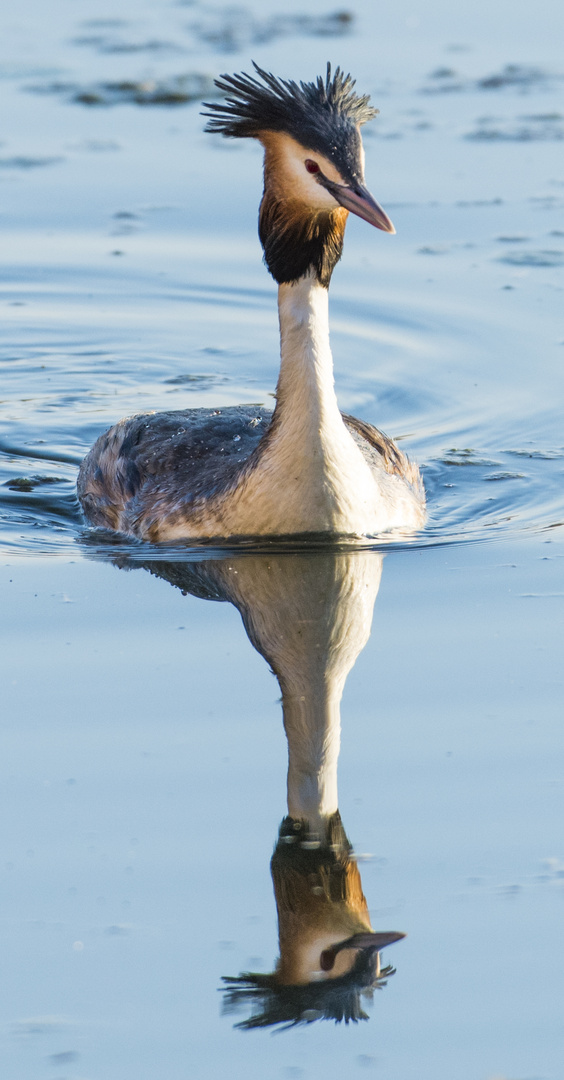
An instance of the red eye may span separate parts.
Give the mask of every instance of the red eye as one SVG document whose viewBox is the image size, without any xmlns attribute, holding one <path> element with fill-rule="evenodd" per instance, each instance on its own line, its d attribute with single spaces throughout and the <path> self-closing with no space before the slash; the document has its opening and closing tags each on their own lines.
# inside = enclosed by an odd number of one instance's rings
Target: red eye
<svg viewBox="0 0 564 1080">
<path fill-rule="evenodd" d="M 320 173 L 320 168 L 316 162 L 310 159 L 305 159 L 305 166 L 308 172 L 312 174 Z"/>
<path fill-rule="evenodd" d="M 333 969 L 335 964 L 336 955 L 333 949 L 330 948 L 323 951 L 320 956 L 320 969 L 323 971 L 329 971 Z"/>
</svg>

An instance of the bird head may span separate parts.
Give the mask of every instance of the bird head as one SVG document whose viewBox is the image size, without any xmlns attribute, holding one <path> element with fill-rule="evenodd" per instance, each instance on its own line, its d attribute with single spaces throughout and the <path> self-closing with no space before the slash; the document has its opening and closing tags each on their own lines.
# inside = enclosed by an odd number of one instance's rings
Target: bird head
<svg viewBox="0 0 564 1080">
<path fill-rule="evenodd" d="M 207 104 L 209 121 L 206 130 L 230 137 L 252 137 L 258 139 L 265 148 L 264 190 L 259 219 L 259 232 L 268 268 L 278 283 L 295 281 L 312 272 L 322 285 L 328 286 L 333 269 L 341 254 L 347 216 L 350 211 L 385 232 L 394 233 L 394 225 L 364 185 L 364 151 L 359 127 L 377 115 L 367 96 L 358 96 L 354 90 L 354 80 L 337 69 L 333 75 L 328 64 L 326 77 L 309 83 L 280 80 L 254 65 L 258 77 L 225 75 L 215 83 L 228 96 L 224 102 Z"/>
</svg>

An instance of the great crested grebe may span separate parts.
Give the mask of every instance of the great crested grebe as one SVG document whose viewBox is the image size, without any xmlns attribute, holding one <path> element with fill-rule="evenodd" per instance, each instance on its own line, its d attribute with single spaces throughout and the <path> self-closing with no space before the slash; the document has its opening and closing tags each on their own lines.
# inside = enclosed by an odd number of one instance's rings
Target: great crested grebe
<svg viewBox="0 0 564 1080">
<path fill-rule="evenodd" d="M 88 522 L 153 542 L 200 538 L 319 533 L 360 537 L 392 530 L 411 530 L 423 525 L 425 500 L 420 474 L 391 440 L 369 424 L 340 413 L 335 395 L 328 318 L 328 285 L 341 254 L 348 211 L 387 233 L 396 231 L 388 217 L 364 186 L 364 154 L 359 126 L 377 115 L 367 96 L 356 95 L 354 79 L 338 70 L 310 84 L 281 80 L 255 66 L 258 77 L 224 75 L 216 84 L 228 96 L 224 102 L 208 104 L 208 130 L 228 136 L 257 138 L 264 147 L 264 188 L 259 217 L 259 232 L 267 268 L 278 283 L 281 360 L 274 413 L 255 405 L 142 414 L 121 421 L 100 437 L 81 466 L 77 487 Z"/>
</svg>

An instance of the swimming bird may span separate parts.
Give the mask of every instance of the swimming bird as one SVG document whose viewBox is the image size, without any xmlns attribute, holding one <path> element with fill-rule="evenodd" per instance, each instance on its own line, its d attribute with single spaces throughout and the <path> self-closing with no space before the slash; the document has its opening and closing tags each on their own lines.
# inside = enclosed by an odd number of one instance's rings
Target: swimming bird
<svg viewBox="0 0 564 1080">
<path fill-rule="evenodd" d="M 341 256 L 346 221 L 350 211 L 387 234 L 395 231 L 390 219 L 365 187 L 361 125 L 377 116 L 367 97 L 355 93 L 355 81 L 338 68 L 310 83 L 279 79 L 255 65 L 255 75 L 224 75 L 216 83 L 227 99 L 207 105 L 207 130 L 232 138 L 255 138 L 264 147 L 264 190 L 259 213 L 259 234 L 267 267 L 278 284 L 281 359 L 274 412 L 257 405 L 210 409 L 194 409 L 138 415 L 121 421 L 100 437 L 80 467 L 78 495 L 89 523 L 154 542 L 192 539 L 310 534 L 361 537 L 392 530 L 410 531 L 424 524 L 424 492 L 418 470 L 388 437 L 364 421 L 340 413 L 335 392 L 329 334 L 328 289 L 334 267 Z"/>
</svg>

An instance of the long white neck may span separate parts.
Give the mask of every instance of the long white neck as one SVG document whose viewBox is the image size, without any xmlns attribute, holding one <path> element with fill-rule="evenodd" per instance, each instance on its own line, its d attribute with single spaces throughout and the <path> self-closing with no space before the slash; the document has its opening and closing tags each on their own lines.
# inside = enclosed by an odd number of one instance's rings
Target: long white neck
<svg viewBox="0 0 564 1080">
<path fill-rule="evenodd" d="M 346 677 L 369 637 L 374 603 L 380 581 L 382 556 L 369 551 L 343 554 L 328 553 L 248 556 L 235 560 L 223 560 L 210 568 L 222 594 L 237 606 L 252 644 L 266 659 L 278 678 L 282 694 L 284 723 L 288 744 L 288 814 L 308 822 L 309 829 L 322 834 L 327 821 L 338 808 L 337 769 L 340 741 L 340 702 Z"/>
<path fill-rule="evenodd" d="M 317 457 L 323 442 L 332 428 L 342 429 L 343 425 L 334 389 L 333 364 L 329 338 L 328 290 L 319 284 L 313 276 L 307 276 L 292 284 L 279 285 L 278 301 L 281 345 L 281 364 L 277 389 L 276 417 L 283 429 L 286 438 L 302 445 L 308 445 Z"/>
<path fill-rule="evenodd" d="M 334 389 L 332 356 L 329 343 L 328 292 L 310 275 L 293 284 L 279 286 L 279 310 L 281 341 L 281 364 L 274 417 L 256 468 L 245 475 L 233 504 L 222 508 L 224 526 L 233 532 L 284 534 L 307 532 L 326 532 L 361 535 L 371 530 L 378 494 L 371 470 L 342 420 Z"/>
<path fill-rule="evenodd" d="M 309 829 L 323 836 L 326 821 L 338 810 L 337 768 L 340 746 L 340 703 L 347 676 L 370 635 L 373 607 L 380 580 L 382 558 L 372 554 L 371 558 L 338 557 L 332 560 L 328 557 L 322 575 L 305 565 L 295 583 L 292 624 L 286 626 L 283 641 L 273 654 L 274 666 L 281 687 L 284 724 L 288 745 L 287 799 L 289 816 L 307 821 Z"/>
<path fill-rule="evenodd" d="M 323 835 L 327 821 L 338 810 L 337 767 L 340 744 L 340 703 L 346 678 L 370 634 L 374 604 L 381 577 L 383 555 L 374 552 L 349 550 L 346 554 L 329 551 L 280 554 L 249 554 L 202 564 L 204 578 L 210 578 L 218 594 L 238 607 L 251 643 L 267 661 L 277 678 L 282 692 L 283 717 L 288 746 L 287 800 L 289 816 L 307 821 L 309 829 Z"/>
<path fill-rule="evenodd" d="M 340 746 L 340 702 L 347 671 L 343 677 L 315 678 L 308 686 L 284 685 L 285 680 L 281 679 L 284 722 L 289 751 L 287 786 L 288 813 L 291 817 L 307 821 L 309 830 L 323 834 L 325 820 L 338 810 L 337 768 Z"/>
<path fill-rule="evenodd" d="M 281 364 L 277 390 L 277 403 L 273 423 L 272 456 L 284 479 L 285 486 L 298 506 L 297 512 L 309 518 L 311 531 L 333 528 L 337 532 L 356 532 L 359 504 L 365 503 L 365 488 L 373 495 L 373 483 L 370 471 L 342 419 L 334 388 L 333 363 L 329 339 L 328 291 L 312 276 L 306 276 L 295 283 L 280 285 L 278 298 L 281 342 Z"/>
</svg>

